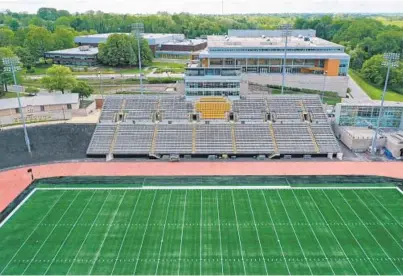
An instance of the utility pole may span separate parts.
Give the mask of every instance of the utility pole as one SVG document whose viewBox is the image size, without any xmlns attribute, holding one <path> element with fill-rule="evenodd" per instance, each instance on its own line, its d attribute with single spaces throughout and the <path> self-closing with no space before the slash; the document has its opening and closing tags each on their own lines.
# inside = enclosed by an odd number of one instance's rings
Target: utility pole
<svg viewBox="0 0 403 276">
<path fill-rule="evenodd" d="M 284 24 L 280 26 L 281 31 L 281 35 L 283 39 L 285 39 L 284 55 L 283 59 L 282 72 L 282 79 L 281 94 L 284 94 L 284 90 L 286 73 L 286 62 L 287 58 L 288 42 L 288 37 L 290 36 L 291 32 L 292 25 L 290 24 Z"/>
<path fill-rule="evenodd" d="M 100 71 L 98 71 L 99 79 L 99 86 L 102 99 L 103 101 L 104 99 L 103 89 L 102 82 L 102 72 Z"/>
<path fill-rule="evenodd" d="M 140 85 L 141 95 L 145 94 L 144 93 L 144 90 L 142 78 L 142 71 L 141 56 L 141 52 L 140 41 L 141 37 L 144 32 L 144 24 L 142 23 L 135 23 L 133 24 L 132 25 L 132 31 L 134 35 L 137 39 L 138 47 L 138 57 L 139 67 L 140 81 Z"/>
<path fill-rule="evenodd" d="M 4 70 L 7 72 L 11 72 L 13 76 L 14 84 L 16 86 L 17 90 L 17 96 L 19 108 L 19 112 L 21 116 L 21 120 L 23 125 L 24 135 L 25 140 L 28 152 L 31 154 L 31 149 L 30 142 L 28 134 L 24 115 L 21 102 L 19 90 L 17 86 L 16 71 L 20 70 L 20 65 L 19 67 L 20 62 L 18 57 L 12 57 L 8 58 L 3 58 Z"/>
<path fill-rule="evenodd" d="M 375 156 L 376 152 L 376 142 L 379 131 L 380 126 L 380 122 L 383 115 L 383 109 L 386 91 L 390 73 L 391 68 L 395 68 L 398 67 L 399 63 L 400 54 L 398 53 L 385 53 L 384 56 L 384 60 L 382 64 L 382 65 L 387 67 L 387 72 L 382 95 L 381 100 L 381 104 L 378 116 L 377 121 L 376 127 L 372 142 L 371 151 L 372 155 Z"/>
</svg>

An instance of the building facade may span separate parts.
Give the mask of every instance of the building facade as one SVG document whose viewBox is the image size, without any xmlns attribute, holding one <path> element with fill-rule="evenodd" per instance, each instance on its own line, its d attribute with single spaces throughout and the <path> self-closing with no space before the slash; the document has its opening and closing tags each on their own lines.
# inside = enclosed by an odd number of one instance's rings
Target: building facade
<svg viewBox="0 0 403 276">
<path fill-rule="evenodd" d="M 63 94 L 61 95 L 52 95 L 28 97 L 21 97 L 21 103 L 26 122 L 32 122 L 56 120 L 66 120 L 71 119 L 75 111 L 79 110 L 80 107 L 79 94 Z M 0 100 L 0 125 L 8 125 L 21 123 L 21 116 L 17 98 L 12 98 L 8 99 L 4 99 Z"/>
<path fill-rule="evenodd" d="M 285 47 L 285 39 L 281 37 L 243 37 L 221 36 L 208 36 L 208 49 L 200 53 L 200 60 L 202 67 L 232 67 L 241 68 L 243 72 L 250 73 L 268 74 L 273 73 L 281 73 L 283 69 L 283 62 Z M 340 45 L 315 37 L 307 37 L 302 35 L 298 37 L 292 36 L 288 38 L 286 65 L 285 69 L 288 74 L 326 74 L 326 76 L 346 76 L 348 72 L 350 58 L 348 54 L 344 53 L 344 47 Z"/>
<path fill-rule="evenodd" d="M 242 80 L 241 70 L 237 68 L 187 68 L 185 72 L 184 85 L 185 94 L 187 98 L 209 96 L 221 96 L 235 98 L 239 98 L 241 91 L 247 88 L 247 83 Z"/>
<path fill-rule="evenodd" d="M 83 66 L 93 66 L 97 64 L 98 47 L 80 46 L 80 47 L 68 49 L 61 50 L 51 51 L 45 53 L 45 58 L 52 59 L 54 64 L 68 65 Z"/>
<path fill-rule="evenodd" d="M 380 101 L 359 101 L 347 99 L 343 99 L 342 103 L 338 103 L 335 108 L 335 116 L 336 124 L 340 126 L 367 127 L 376 127 L 380 109 Z M 382 115 L 380 122 L 380 127 L 384 128 L 403 129 L 403 103 L 399 102 L 385 102 Z"/>
</svg>

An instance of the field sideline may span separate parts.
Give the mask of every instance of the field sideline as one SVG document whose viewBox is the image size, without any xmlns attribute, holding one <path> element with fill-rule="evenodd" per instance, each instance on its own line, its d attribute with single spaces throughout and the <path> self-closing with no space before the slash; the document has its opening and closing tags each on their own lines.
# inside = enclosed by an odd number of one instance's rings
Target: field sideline
<svg viewBox="0 0 403 276">
<path fill-rule="evenodd" d="M 168 189 L 147 187 L 147 189 L 96 189 L 37 188 L 32 195 L 0 229 L 0 249 L 0 274 L 116 274 L 225 274 L 253 274 L 257 275 L 276 274 L 286 275 L 293 274 L 339 275 L 343 274 L 376 275 L 400 275 L 403 271 L 403 195 L 395 188 L 376 188 L 333 189 L 317 188 L 311 189 L 275 187 L 264 189 L 250 187 L 229 189 L 215 189 L 211 187 L 204 189 Z"/>
</svg>

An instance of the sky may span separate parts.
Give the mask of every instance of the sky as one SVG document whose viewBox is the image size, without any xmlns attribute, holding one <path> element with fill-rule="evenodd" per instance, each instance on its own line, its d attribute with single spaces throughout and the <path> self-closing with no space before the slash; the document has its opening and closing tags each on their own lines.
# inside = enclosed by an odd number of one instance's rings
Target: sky
<svg viewBox="0 0 403 276">
<path fill-rule="evenodd" d="M 0 11 L 9 10 L 20 12 L 24 11 L 32 13 L 36 12 L 40 7 L 50 7 L 58 9 L 63 9 L 73 12 L 83 12 L 91 10 L 115 13 L 146 14 L 150 14 L 162 11 L 172 13 L 189 12 L 187 13 L 222 14 L 222 0 L 113 0 L 0 0 Z M 224 0 L 224 13 L 312 13 L 403 13 L 403 0 Z"/>
</svg>

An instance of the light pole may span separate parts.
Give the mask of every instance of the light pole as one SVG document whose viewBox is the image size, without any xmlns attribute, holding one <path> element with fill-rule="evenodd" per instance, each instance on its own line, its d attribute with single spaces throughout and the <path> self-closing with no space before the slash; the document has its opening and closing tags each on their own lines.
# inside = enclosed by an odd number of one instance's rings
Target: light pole
<svg viewBox="0 0 403 276">
<path fill-rule="evenodd" d="M 140 85 L 141 95 L 145 94 L 144 93 L 144 89 L 142 79 L 142 73 L 141 54 L 140 41 L 141 37 L 144 32 L 144 24 L 142 23 L 136 23 L 132 24 L 132 31 L 134 35 L 137 39 L 138 47 L 138 57 L 139 67 L 140 81 Z"/>
<path fill-rule="evenodd" d="M 321 99 L 322 105 L 324 102 L 324 95 L 326 87 L 327 71 L 324 71 L 323 73 L 324 79 L 322 92 Z"/>
<path fill-rule="evenodd" d="M 18 57 L 12 57 L 8 58 L 3 58 L 3 60 L 4 70 L 12 73 L 14 82 L 14 84 L 17 87 L 17 83 L 15 72 L 19 70 L 20 68 L 19 66 L 20 62 Z M 19 108 L 19 111 L 21 116 L 21 120 L 23 124 L 25 142 L 29 153 L 31 154 L 31 149 L 30 142 L 28 134 L 22 107 L 20 97 L 18 86 L 17 89 L 17 96 Z"/>
<path fill-rule="evenodd" d="M 282 79 L 281 94 L 285 93 L 284 92 L 285 81 L 286 71 L 286 64 L 288 45 L 288 37 L 289 37 L 291 33 L 291 29 L 292 25 L 290 24 L 285 24 L 280 26 L 282 38 L 285 39 L 284 55 L 283 59 L 282 72 Z"/>
<path fill-rule="evenodd" d="M 103 91 L 102 82 L 102 72 L 100 71 L 98 71 L 99 79 L 99 83 L 100 91 L 102 99 L 103 101 L 104 99 Z"/>
<path fill-rule="evenodd" d="M 375 155 L 376 151 L 376 142 L 379 130 L 381 118 L 382 118 L 383 109 L 386 91 L 390 73 L 390 69 L 393 68 L 398 67 L 399 63 L 400 54 L 398 53 L 385 53 L 384 56 L 384 61 L 382 65 L 387 67 L 387 72 L 382 95 L 381 100 L 381 104 L 378 116 L 377 121 L 375 132 L 372 142 L 371 151 L 372 155 Z"/>
</svg>

